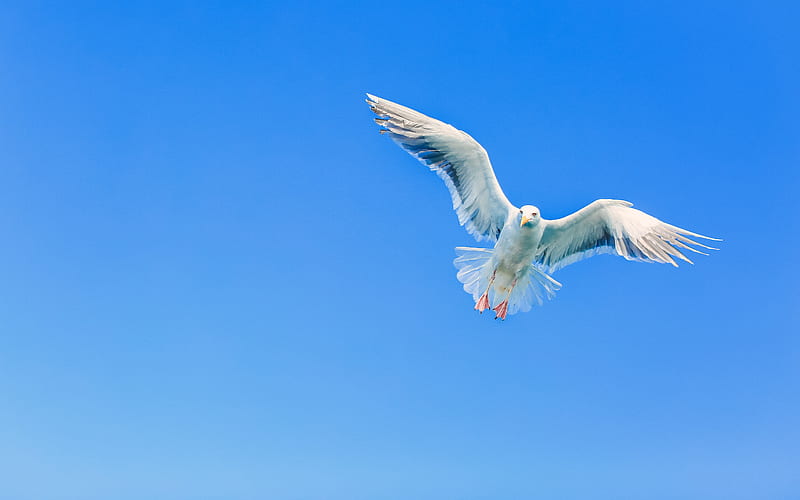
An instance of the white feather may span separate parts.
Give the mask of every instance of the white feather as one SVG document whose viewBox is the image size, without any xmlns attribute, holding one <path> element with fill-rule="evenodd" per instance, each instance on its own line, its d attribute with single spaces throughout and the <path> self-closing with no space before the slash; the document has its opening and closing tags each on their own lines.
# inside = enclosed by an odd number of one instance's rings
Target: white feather
<svg viewBox="0 0 800 500">
<path fill-rule="evenodd" d="M 375 120 L 382 127 L 381 132 L 386 134 L 395 142 L 441 177 L 449 189 L 459 221 L 478 241 L 483 240 L 496 241 L 510 213 L 517 210 L 508 200 L 501 189 L 493 171 L 488 155 L 482 146 L 469 135 L 445 123 L 393 102 L 368 94 L 367 102 L 378 116 Z"/>
<path fill-rule="evenodd" d="M 507 295 L 489 286 L 491 276 L 495 267 L 492 258 L 495 252 L 489 249 L 465 247 L 455 247 L 457 257 L 454 261 L 454 265 L 458 269 L 457 278 L 463 285 L 463 289 L 477 301 L 482 294 L 488 290 L 490 304 L 495 305 L 507 298 L 509 302 L 508 313 L 527 312 L 535 305 L 542 305 L 544 301 L 552 298 L 563 285 L 542 271 L 535 264 L 529 264 L 521 275 L 517 284 L 511 293 Z"/>
<path fill-rule="evenodd" d="M 667 263 L 677 267 L 676 259 L 692 263 L 679 249 L 689 250 L 698 253 L 702 252 L 687 245 L 693 245 L 709 249 L 715 249 L 692 240 L 687 236 L 715 240 L 666 223 L 634 208 L 629 201 L 601 199 L 566 217 L 555 220 L 542 220 L 544 231 L 534 260 L 542 264 L 549 273 L 573 263 L 598 254 L 606 253 L 619 255 L 628 260 L 648 262 Z"/>
</svg>

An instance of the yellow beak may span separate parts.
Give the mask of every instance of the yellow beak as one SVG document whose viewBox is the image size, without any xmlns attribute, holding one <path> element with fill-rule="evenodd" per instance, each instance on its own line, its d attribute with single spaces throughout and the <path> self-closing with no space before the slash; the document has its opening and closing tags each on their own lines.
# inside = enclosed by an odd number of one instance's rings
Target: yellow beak
<svg viewBox="0 0 800 500">
<path fill-rule="evenodd" d="M 531 220 L 531 219 L 525 216 L 523 216 L 521 220 L 520 228 L 521 227 L 525 225 L 525 224 Z"/>
</svg>

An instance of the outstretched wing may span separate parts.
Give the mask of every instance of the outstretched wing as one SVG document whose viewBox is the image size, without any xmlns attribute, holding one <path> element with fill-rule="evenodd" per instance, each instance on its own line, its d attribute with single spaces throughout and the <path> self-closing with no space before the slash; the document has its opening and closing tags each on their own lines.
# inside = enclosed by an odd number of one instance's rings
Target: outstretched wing
<svg viewBox="0 0 800 500">
<path fill-rule="evenodd" d="M 380 133 L 386 133 L 395 142 L 441 177 L 449 189 L 460 224 L 479 241 L 483 239 L 496 241 L 511 211 L 517 210 L 504 195 L 495 176 L 488 156 L 483 147 L 468 134 L 442 122 L 390 101 L 368 94 L 367 103 L 378 116 L 375 120 L 382 128 Z"/>
<path fill-rule="evenodd" d="M 687 245 L 693 245 L 708 249 L 716 249 L 696 242 L 687 236 L 721 241 L 670 225 L 632 207 L 632 203 L 620 200 L 597 200 L 580 210 L 566 217 L 555 220 L 541 220 L 546 224 L 535 261 L 540 263 L 550 272 L 594 255 L 606 253 L 619 255 L 629 260 L 672 264 L 677 267 L 676 259 L 692 263 L 681 251 L 681 249 L 707 255 Z"/>
</svg>

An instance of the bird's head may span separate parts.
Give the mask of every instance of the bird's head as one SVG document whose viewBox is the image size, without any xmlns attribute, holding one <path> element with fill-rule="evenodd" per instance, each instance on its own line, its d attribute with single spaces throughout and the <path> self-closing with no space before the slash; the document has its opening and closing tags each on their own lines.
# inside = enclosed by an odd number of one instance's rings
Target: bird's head
<svg viewBox="0 0 800 500">
<path fill-rule="evenodd" d="M 525 205 L 519 210 L 520 218 L 520 227 L 524 227 L 526 226 L 530 227 L 535 225 L 539 223 L 540 219 L 540 212 L 538 208 L 534 206 L 529 205 Z"/>
</svg>

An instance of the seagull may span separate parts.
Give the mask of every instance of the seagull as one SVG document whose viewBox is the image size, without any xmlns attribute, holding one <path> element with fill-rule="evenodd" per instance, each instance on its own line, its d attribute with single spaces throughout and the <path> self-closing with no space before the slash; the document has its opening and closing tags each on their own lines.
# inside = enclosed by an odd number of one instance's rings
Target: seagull
<svg viewBox="0 0 800 500">
<path fill-rule="evenodd" d="M 680 250 L 709 255 L 693 247 L 718 250 L 689 238 L 722 241 L 671 225 L 632 207 L 632 202 L 600 198 L 569 216 L 553 220 L 543 219 L 540 209 L 533 205 L 514 206 L 507 198 L 500 187 L 485 149 L 468 134 L 448 124 L 388 100 L 366 94 L 380 131 L 438 175 L 449 189 L 459 222 L 478 241 L 494 242 L 494 248 L 456 247 L 457 278 L 475 302 L 474 309 L 481 312 L 492 308 L 497 319 L 505 320 L 508 314 L 529 311 L 533 305 L 542 305 L 545 299 L 552 299 L 562 285 L 549 275 L 568 265 L 598 254 L 614 254 L 631 261 L 666 263 L 678 267 L 677 260 L 693 263 Z"/>
</svg>

